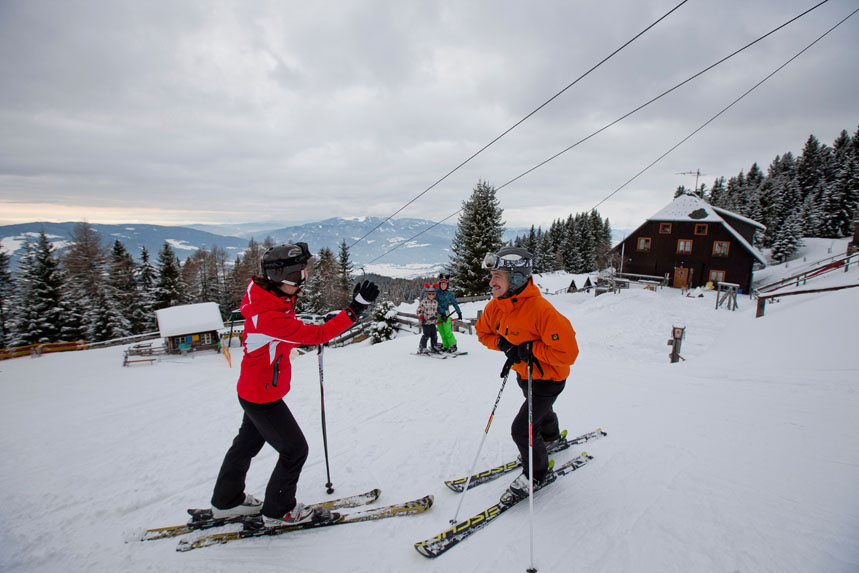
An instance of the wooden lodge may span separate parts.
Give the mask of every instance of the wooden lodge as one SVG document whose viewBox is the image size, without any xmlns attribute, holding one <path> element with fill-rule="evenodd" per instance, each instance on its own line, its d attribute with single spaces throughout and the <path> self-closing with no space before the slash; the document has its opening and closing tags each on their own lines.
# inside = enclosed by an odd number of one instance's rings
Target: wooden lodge
<svg viewBox="0 0 859 573">
<path fill-rule="evenodd" d="M 683 194 L 647 220 L 613 249 L 612 253 L 623 257 L 620 269 L 622 273 L 656 276 L 668 276 L 668 284 L 676 288 L 690 289 L 710 283 L 715 287 L 719 283 L 735 283 L 742 292 L 750 292 L 754 264 L 767 265 L 764 256 L 753 246 L 755 233 L 766 229 L 763 225 L 745 217 L 711 205 L 694 194 Z"/>
</svg>

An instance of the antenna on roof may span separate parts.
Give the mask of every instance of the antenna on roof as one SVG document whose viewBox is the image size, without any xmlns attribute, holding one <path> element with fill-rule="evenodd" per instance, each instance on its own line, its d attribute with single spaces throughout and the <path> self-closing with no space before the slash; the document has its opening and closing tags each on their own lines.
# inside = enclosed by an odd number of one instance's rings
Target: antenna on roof
<svg viewBox="0 0 859 573">
<path fill-rule="evenodd" d="M 698 181 L 700 176 L 702 175 L 706 175 L 706 173 L 701 173 L 700 169 L 696 169 L 696 171 L 694 171 L 680 172 L 675 174 L 688 175 L 696 175 L 696 181 L 694 190 L 697 195 L 698 191 Z"/>
</svg>

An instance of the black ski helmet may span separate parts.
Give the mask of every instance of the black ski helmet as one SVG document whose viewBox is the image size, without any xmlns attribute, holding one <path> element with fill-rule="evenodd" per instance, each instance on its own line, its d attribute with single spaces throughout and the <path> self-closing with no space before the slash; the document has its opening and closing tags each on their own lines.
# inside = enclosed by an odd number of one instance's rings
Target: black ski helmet
<svg viewBox="0 0 859 573">
<path fill-rule="evenodd" d="M 530 252 L 523 248 L 517 247 L 503 247 L 495 253 L 490 253 L 485 256 L 483 262 L 484 268 L 491 271 L 495 270 L 507 272 L 509 279 L 509 295 L 515 295 L 522 291 L 525 287 L 531 274 L 533 257 Z"/>
<path fill-rule="evenodd" d="M 313 255 L 310 252 L 306 243 L 302 242 L 294 244 L 290 242 L 269 248 L 265 252 L 262 258 L 262 275 L 268 280 L 277 284 L 288 284 L 302 289 L 307 275 L 305 271 Z"/>
</svg>

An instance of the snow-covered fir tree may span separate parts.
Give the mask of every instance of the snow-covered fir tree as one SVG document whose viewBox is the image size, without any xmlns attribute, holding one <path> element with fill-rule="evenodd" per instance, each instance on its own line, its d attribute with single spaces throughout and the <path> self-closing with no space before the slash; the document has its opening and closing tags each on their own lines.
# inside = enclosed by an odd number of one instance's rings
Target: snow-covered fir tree
<svg viewBox="0 0 859 573">
<path fill-rule="evenodd" d="M 27 240 L 24 244 L 24 253 L 20 260 L 13 303 L 14 312 L 11 322 L 11 346 L 22 346 L 32 344 L 58 342 L 71 339 L 63 339 L 63 326 L 68 318 L 63 302 L 66 279 L 54 252 L 54 246 L 47 238 L 45 232 L 41 231 L 35 244 Z"/>
<path fill-rule="evenodd" d="M 109 320 L 113 321 L 111 329 L 120 336 L 128 336 L 136 333 L 134 324 L 138 302 L 138 293 L 136 277 L 136 265 L 131 255 L 119 240 L 115 240 L 107 264 L 107 273 L 108 277 L 106 292 L 109 304 L 115 306 L 117 312 Z"/>
<path fill-rule="evenodd" d="M 450 257 L 451 288 L 457 296 L 473 296 L 488 293 L 488 274 L 482 266 L 482 260 L 487 253 L 495 252 L 503 245 L 502 236 L 504 229 L 503 213 L 494 188 L 484 181 L 479 181 L 468 200 L 464 201 L 457 228 L 451 244 L 451 249 L 453 253 Z"/>
<path fill-rule="evenodd" d="M 157 329 L 156 317 L 154 313 L 155 297 L 155 290 L 157 278 L 157 271 L 152 264 L 148 250 L 144 245 L 141 249 L 140 261 L 136 268 L 136 278 L 138 297 L 132 320 L 134 334 L 139 334 L 153 331 Z"/>
<path fill-rule="evenodd" d="M 321 314 L 341 307 L 342 296 L 339 264 L 332 251 L 327 248 L 321 248 L 315 258 L 315 263 L 303 297 L 307 311 Z"/>
<path fill-rule="evenodd" d="M 372 312 L 371 317 L 372 323 L 370 329 L 370 334 L 373 345 L 374 344 L 393 339 L 398 329 L 397 322 L 397 313 L 396 306 L 390 301 L 385 300 L 376 304 Z"/>
<path fill-rule="evenodd" d="M 9 311 L 14 290 L 14 286 L 10 266 L 10 256 L 4 251 L 0 249 L 0 348 L 5 348 L 9 346 L 10 334 Z"/>
<path fill-rule="evenodd" d="M 154 290 L 155 296 L 153 310 L 157 310 L 183 304 L 185 296 L 182 290 L 183 284 L 181 280 L 181 266 L 178 259 L 169 243 L 165 242 L 158 254 L 158 278 Z"/>
</svg>

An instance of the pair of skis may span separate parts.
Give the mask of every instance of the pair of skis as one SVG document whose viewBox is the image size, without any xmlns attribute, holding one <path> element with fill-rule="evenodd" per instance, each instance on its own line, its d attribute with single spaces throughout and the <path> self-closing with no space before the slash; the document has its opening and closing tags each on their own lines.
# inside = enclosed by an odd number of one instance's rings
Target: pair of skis
<svg viewBox="0 0 859 573">
<path fill-rule="evenodd" d="M 457 351 L 452 353 L 446 351 L 442 351 L 438 353 L 431 353 L 433 352 L 425 353 L 410 353 L 413 355 L 420 356 L 424 356 L 429 358 L 442 359 L 454 358 L 461 355 L 467 355 L 468 351 L 462 352 Z"/>
<path fill-rule="evenodd" d="M 527 498 L 509 498 L 505 497 L 504 501 L 500 501 L 477 514 L 452 526 L 431 538 L 415 543 L 414 548 L 424 557 L 435 558 L 487 525 L 509 509 Z M 446 481 L 445 485 L 457 492 L 464 492 L 467 482 L 469 489 L 496 479 L 520 467 L 522 462 L 518 459 L 475 474 L 470 477 L 466 477 Z M 534 485 L 535 492 L 552 483 L 561 477 L 569 474 L 587 464 L 593 457 L 584 452 L 580 455 L 554 469 L 543 483 Z M 607 435 L 603 430 L 596 430 L 568 440 L 564 431 L 561 438 L 547 447 L 548 454 L 556 453 L 577 445 L 601 438 Z"/>
<path fill-rule="evenodd" d="M 423 513 L 432 506 L 434 499 L 432 494 L 412 501 L 348 513 L 334 513 L 334 518 L 328 521 L 272 527 L 255 530 L 245 529 L 210 534 L 196 538 L 180 540 L 177 551 L 186 551 L 252 537 L 271 536 L 304 529 L 323 527 Z M 506 499 L 426 540 L 415 543 L 414 547 L 423 557 L 436 558 L 486 525 L 527 497 L 520 499 Z M 174 537 L 201 530 L 242 522 L 243 518 L 214 519 L 210 509 L 188 509 L 192 517 L 187 524 L 146 530 L 140 540 L 145 541 Z M 470 479 L 466 477 L 446 481 L 445 485 L 455 492 L 463 492 L 467 482 L 469 489 L 496 479 L 522 466 L 520 460 L 515 460 L 472 475 Z M 339 510 L 365 506 L 377 500 L 382 492 L 378 488 L 361 494 L 311 505 L 315 509 Z M 535 486 L 535 492 L 587 464 L 593 457 L 584 452 L 578 456 L 554 469 L 545 482 Z M 551 454 L 606 436 L 601 428 L 568 440 L 565 431 L 562 437 L 547 448 Z"/>
<path fill-rule="evenodd" d="M 210 534 L 196 538 L 180 540 L 176 550 L 182 552 L 252 537 L 271 536 L 299 530 L 339 525 L 423 513 L 432 506 L 434 498 L 431 494 L 412 501 L 348 513 L 332 513 L 332 519 L 326 521 L 271 527 L 255 530 L 245 529 Z M 206 510 L 188 509 L 192 518 L 186 525 L 148 529 L 141 537 L 142 541 L 154 540 L 183 535 L 195 531 L 218 527 L 232 523 L 242 523 L 244 518 L 213 519 L 210 508 Z M 315 509 L 339 510 L 359 507 L 370 504 L 377 500 L 381 493 L 378 488 L 364 493 L 344 498 L 313 504 L 307 507 Z"/>
</svg>

